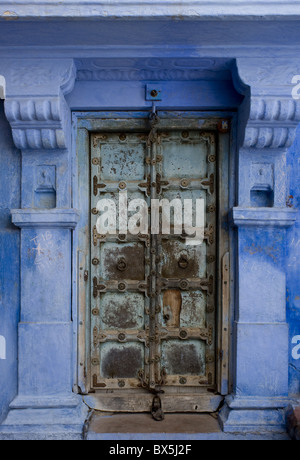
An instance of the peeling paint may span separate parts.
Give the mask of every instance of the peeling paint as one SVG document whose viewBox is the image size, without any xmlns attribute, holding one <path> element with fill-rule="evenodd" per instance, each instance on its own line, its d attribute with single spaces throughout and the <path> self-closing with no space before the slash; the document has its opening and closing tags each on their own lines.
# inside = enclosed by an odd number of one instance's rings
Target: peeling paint
<svg viewBox="0 0 300 460">
<path fill-rule="evenodd" d="M 5 336 L 4 338 L 1 334 L 0 337 L 0 358 L 1 360 L 5 360 L 6 358 L 6 341 Z"/>
<path fill-rule="evenodd" d="M 19 19 L 19 17 L 17 13 L 12 11 L 5 11 L 5 12 L 1 14 L 1 17 L 6 20 L 15 20 Z"/>
</svg>

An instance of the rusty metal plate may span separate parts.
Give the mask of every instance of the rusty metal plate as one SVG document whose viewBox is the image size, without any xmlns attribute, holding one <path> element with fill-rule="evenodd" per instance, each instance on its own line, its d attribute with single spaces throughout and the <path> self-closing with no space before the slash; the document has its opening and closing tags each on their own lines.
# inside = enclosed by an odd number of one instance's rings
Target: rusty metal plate
<svg viewBox="0 0 300 460">
<path fill-rule="evenodd" d="M 194 278 L 192 277 L 201 278 L 206 278 L 206 246 L 205 244 L 194 246 L 187 246 L 184 241 L 171 239 L 162 241 L 162 276 L 165 278 Z"/>
<path fill-rule="evenodd" d="M 205 345 L 203 342 L 195 340 L 184 342 L 176 340 L 163 341 L 162 348 L 162 365 L 165 367 L 167 375 L 179 375 L 183 377 L 190 376 L 200 376 L 205 375 Z"/>
<path fill-rule="evenodd" d="M 142 344 L 127 344 L 105 343 L 100 345 L 100 378 L 109 379 L 137 378 L 139 370 L 144 366 L 144 348 Z"/>
<path fill-rule="evenodd" d="M 109 280 L 124 280 L 128 279 L 137 280 L 145 280 L 145 248 L 143 243 L 127 243 L 119 244 L 108 242 L 101 245 L 99 257 L 100 261 L 99 272 L 98 274 L 101 278 Z"/>
</svg>

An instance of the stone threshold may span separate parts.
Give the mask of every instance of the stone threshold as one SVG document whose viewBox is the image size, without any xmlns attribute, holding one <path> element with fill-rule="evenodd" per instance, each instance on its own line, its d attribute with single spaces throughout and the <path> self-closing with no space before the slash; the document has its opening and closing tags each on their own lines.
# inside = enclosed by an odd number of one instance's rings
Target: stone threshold
<svg viewBox="0 0 300 460">
<path fill-rule="evenodd" d="M 116 413 L 106 413 L 98 411 L 93 411 L 86 426 L 84 440 L 185 440 L 183 441 L 191 440 L 291 440 L 287 433 L 225 433 L 221 430 L 216 414 L 165 414 L 165 419 L 162 421 L 155 421 L 150 414 L 138 413 L 139 414 Z"/>
</svg>

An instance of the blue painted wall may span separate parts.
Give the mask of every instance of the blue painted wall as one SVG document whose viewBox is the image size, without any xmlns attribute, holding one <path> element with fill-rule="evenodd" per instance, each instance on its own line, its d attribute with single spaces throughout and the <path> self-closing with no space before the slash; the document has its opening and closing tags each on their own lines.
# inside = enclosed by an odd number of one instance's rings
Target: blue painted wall
<svg viewBox="0 0 300 460">
<path fill-rule="evenodd" d="M 286 261 L 287 283 L 287 316 L 289 325 L 290 343 L 290 360 L 289 364 L 290 392 L 295 394 L 300 392 L 300 213 L 298 213 L 296 225 L 292 229 L 287 232 L 287 256 Z M 294 144 L 289 151 L 288 156 L 288 164 L 290 191 L 290 204 L 295 208 L 300 209 L 300 125 L 297 131 L 297 136 Z"/>
<path fill-rule="evenodd" d="M 0 359 L 0 424 L 5 417 L 10 402 L 17 393 L 17 330 L 20 313 L 20 285 L 19 281 L 20 275 L 19 261 L 20 247 L 20 234 L 18 229 L 11 224 L 10 209 L 20 208 L 20 176 L 21 156 L 19 151 L 14 148 L 11 136 L 11 130 L 4 115 L 3 102 L 0 100 L 0 335 L 6 338 L 6 359 Z M 287 283 L 287 316 L 289 327 L 289 388 L 292 395 L 300 392 L 300 348 L 297 336 L 300 336 L 300 249 L 300 213 L 295 227 L 287 231 L 286 269 Z M 298 209 L 300 208 L 300 126 L 299 126 L 295 143 L 289 151 L 287 158 L 289 173 L 289 183 L 290 205 Z"/>
<path fill-rule="evenodd" d="M 8 405 L 15 396 L 17 392 L 17 330 L 19 318 L 19 312 L 20 296 L 19 292 L 20 284 L 19 258 L 20 250 L 20 231 L 11 222 L 10 208 L 20 208 L 20 171 L 21 157 L 20 153 L 13 145 L 10 126 L 6 120 L 4 113 L 3 101 L 0 101 L 0 336 L 4 337 L 6 341 L 6 359 L 0 359 L 0 424 L 7 412 Z"/>
</svg>

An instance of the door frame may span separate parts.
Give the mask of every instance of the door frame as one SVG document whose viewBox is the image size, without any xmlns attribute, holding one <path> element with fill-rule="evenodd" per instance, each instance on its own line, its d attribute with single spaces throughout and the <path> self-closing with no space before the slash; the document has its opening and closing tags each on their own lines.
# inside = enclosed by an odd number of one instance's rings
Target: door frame
<svg viewBox="0 0 300 460">
<path fill-rule="evenodd" d="M 218 192 L 217 219 L 217 257 L 216 272 L 223 275 L 217 277 L 216 310 L 216 356 L 215 360 L 217 391 L 220 395 L 225 396 L 231 393 L 233 385 L 233 333 L 235 286 L 235 265 L 236 243 L 235 232 L 230 224 L 229 217 L 230 211 L 236 202 L 236 191 L 237 151 L 236 147 L 237 117 L 237 112 L 223 112 L 212 111 L 208 112 L 159 110 L 160 116 L 174 120 L 181 118 L 199 120 L 199 129 L 214 129 L 218 134 L 218 159 L 217 170 Z M 90 323 L 89 318 L 90 292 L 89 285 L 91 280 L 89 271 L 90 261 L 90 207 L 89 203 L 90 191 L 90 134 L 106 129 L 107 120 L 118 119 L 122 120 L 148 118 L 150 111 L 114 111 L 72 112 L 73 146 L 72 152 L 73 158 L 72 180 L 73 190 L 73 207 L 80 211 L 80 220 L 73 235 L 72 265 L 73 291 L 72 301 L 73 335 L 73 357 L 74 381 L 73 390 L 80 394 L 85 395 L 89 394 L 90 382 L 89 337 Z M 229 122 L 230 130 L 226 130 L 226 122 Z"/>
</svg>

